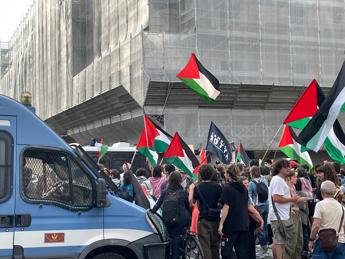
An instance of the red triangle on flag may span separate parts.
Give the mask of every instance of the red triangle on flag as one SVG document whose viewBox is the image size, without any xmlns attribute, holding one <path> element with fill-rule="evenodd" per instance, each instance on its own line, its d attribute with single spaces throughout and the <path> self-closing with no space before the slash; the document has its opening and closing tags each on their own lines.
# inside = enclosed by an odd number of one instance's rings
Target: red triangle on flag
<svg viewBox="0 0 345 259">
<path fill-rule="evenodd" d="M 144 127 L 141 133 L 141 135 L 137 145 L 137 149 L 142 148 L 148 147 L 149 148 L 153 147 L 155 139 L 159 134 L 159 133 L 155 126 L 145 114 L 144 117 Z"/>
<path fill-rule="evenodd" d="M 280 142 L 278 148 L 279 148 L 292 144 L 294 144 L 290 130 L 289 126 L 285 125 L 284 128 L 283 134 L 280 140 Z"/>
<path fill-rule="evenodd" d="M 187 64 L 180 72 L 176 77 L 183 79 L 199 79 L 200 77 L 199 70 L 194 53 L 192 53 L 190 58 Z"/>
<path fill-rule="evenodd" d="M 164 154 L 163 158 L 178 157 L 184 157 L 184 155 L 181 143 L 180 138 L 177 132 L 176 132 L 169 146 Z"/>
<path fill-rule="evenodd" d="M 312 117 L 317 111 L 318 98 L 317 97 L 317 82 L 314 78 L 309 85 L 300 97 L 286 118 L 283 122 L 283 124 L 287 124 L 291 122 L 295 121 L 308 117 Z"/>
</svg>

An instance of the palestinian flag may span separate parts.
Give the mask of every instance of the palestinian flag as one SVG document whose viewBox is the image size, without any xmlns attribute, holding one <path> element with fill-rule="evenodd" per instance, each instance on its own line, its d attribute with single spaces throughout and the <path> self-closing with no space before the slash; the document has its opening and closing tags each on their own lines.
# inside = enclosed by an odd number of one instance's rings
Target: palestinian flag
<svg viewBox="0 0 345 259">
<path fill-rule="evenodd" d="M 163 157 L 163 159 L 174 165 L 181 170 L 186 173 L 195 180 L 197 179 L 197 175 L 193 173 L 194 169 L 199 166 L 199 162 L 198 160 L 187 144 L 183 141 L 177 132 L 176 132 L 170 144 Z"/>
<path fill-rule="evenodd" d="M 204 99 L 209 102 L 213 102 L 217 98 L 220 93 L 219 80 L 211 74 L 199 61 L 193 53 L 192 53 L 190 58 L 187 64 L 177 76 L 181 80 L 189 87 L 202 97 Z"/>
<path fill-rule="evenodd" d="M 198 166 L 193 170 L 193 174 L 198 174 L 198 172 L 201 166 L 205 164 L 207 164 L 207 158 L 206 151 L 203 147 L 200 151 L 199 158 L 200 163 L 199 166 Z"/>
<path fill-rule="evenodd" d="M 171 136 L 163 130 L 157 126 L 144 114 L 144 127 L 142 131 L 136 149 L 142 154 L 149 159 L 152 166 L 156 166 L 159 157 L 158 153 L 164 153 L 167 149 L 170 143 Z"/>
<path fill-rule="evenodd" d="M 98 152 L 98 161 L 97 163 L 101 162 L 100 161 L 104 156 L 107 152 L 109 147 L 107 145 L 103 144 L 103 139 L 101 138 L 99 142 L 95 143 L 96 148 L 97 146 Z"/>
<path fill-rule="evenodd" d="M 295 128 L 299 129 L 303 129 L 314 115 L 322 104 L 325 98 L 324 94 L 321 88 L 318 84 L 314 78 L 302 95 L 298 100 L 286 118 L 283 123 Z M 336 120 L 334 124 L 323 145 L 330 157 L 334 160 L 342 164 L 345 164 L 345 135 L 339 122 Z"/>
<path fill-rule="evenodd" d="M 327 137 L 332 129 L 335 122 L 345 102 L 345 61 L 328 95 L 325 99 L 321 105 L 318 110 L 300 134 L 297 139 L 298 142 L 308 148 L 317 152 L 325 141 Z"/>
<path fill-rule="evenodd" d="M 284 128 L 283 134 L 278 147 L 280 151 L 281 151 L 288 157 L 292 159 L 297 160 L 299 164 L 303 164 L 308 165 L 309 168 L 312 168 L 313 165 L 310 157 L 308 151 L 304 151 L 305 148 L 300 145 L 300 144 L 296 142 L 296 136 L 292 129 L 290 129 L 290 127 L 285 125 Z"/>
<path fill-rule="evenodd" d="M 247 166 L 249 166 L 250 159 L 249 158 L 242 144 L 243 143 L 240 143 L 237 148 L 237 152 L 236 159 L 237 161 Z"/>
</svg>

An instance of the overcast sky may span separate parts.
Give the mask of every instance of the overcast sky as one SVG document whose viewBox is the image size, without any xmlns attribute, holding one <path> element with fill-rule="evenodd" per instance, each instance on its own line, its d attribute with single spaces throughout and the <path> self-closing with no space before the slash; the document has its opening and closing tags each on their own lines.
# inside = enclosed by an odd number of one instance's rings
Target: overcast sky
<svg viewBox="0 0 345 259">
<path fill-rule="evenodd" d="M 0 0 L 0 41 L 7 41 L 10 39 L 16 28 L 21 21 L 28 8 L 32 2 L 32 0 Z"/>
</svg>

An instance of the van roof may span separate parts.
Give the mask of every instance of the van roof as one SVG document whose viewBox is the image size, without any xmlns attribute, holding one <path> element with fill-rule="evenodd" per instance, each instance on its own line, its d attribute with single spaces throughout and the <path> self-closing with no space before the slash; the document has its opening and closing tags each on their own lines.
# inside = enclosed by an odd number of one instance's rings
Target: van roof
<svg viewBox="0 0 345 259">
<path fill-rule="evenodd" d="M 16 144 L 27 145 L 42 146 L 46 146 L 65 149 L 72 151 L 66 142 L 35 114 L 28 109 L 27 107 L 13 99 L 3 95 L 0 95 L 0 116 L 11 116 L 16 118 L 16 136 L 12 136 L 16 139 Z M 6 117 L 1 119 L 6 120 Z"/>
<path fill-rule="evenodd" d="M 129 147 L 117 147 L 111 146 L 109 147 L 108 148 L 108 152 L 134 152 L 136 151 L 136 147 L 133 146 Z M 87 152 L 97 152 L 98 150 L 98 148 L 94 146 L 83 146 L 82 148 Z"/>
</svg>

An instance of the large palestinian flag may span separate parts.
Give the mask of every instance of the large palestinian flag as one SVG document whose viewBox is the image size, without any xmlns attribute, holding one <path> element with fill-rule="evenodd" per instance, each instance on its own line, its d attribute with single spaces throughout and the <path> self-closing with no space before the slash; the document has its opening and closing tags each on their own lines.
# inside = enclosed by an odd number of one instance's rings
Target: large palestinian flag
<svg viewBox="0 0 345 259">
<path fill-rule="evenodd" d="M 163 157 L 164 160 L 174 165 L 181 170 L 186 173 L 195 180 L 197 179 L 197 175 L 193 173 L 194 169 L 199 166 L 199 162 L 197 158 L 186 143 L 182 140 L 177 132 L 176 132 L 170 144 Z"/>
<path fill-rule="evenodd" d="M 193 53 L 192 53 L 190 58 L 187 64 L 177 76 L 181 80 L 189 87 L 197 93 L 204 99 L 209 102 L 213 102 L 217 98 L 220 93 L 219 83 L 218 79 L 211 74 L 199 61 Z"/>
<path fill-rule="evenodd" d="M 152 166 L 156 166 L 159 157 L 158 153 L 164 153 L 167 149 L 170 143 L 171 136 L 163 130 L 157 126 L 144 114 L 144 127 L 141 133 L 141 135 L 136 148 L 142 154 L 149 159 Z"/>
<path fill-rule="evenodd" d="M 318 84 L 314 78 L 302 95 L 298 100 L 286 118 L 283 123 L 288 125 L 294 128 L 303 129 L 314 115 L 323 102 L 325 98 L 321 88 Z M 345 154 L 345 135 L 340 124 L 338 120 L 336 120 L 323 145 L 326 150 L 331 158 L 339 163 L 344 164 L 345 160 L 344 156 Z"/>
<path fill-rule="evenodd" d="M 290 129 L 290 127 L 285 125 L 284 128 L 283 134 L 278 147 L 286 156 L 292 159 L 297 160 L 299 164 L 304 164 L 306 165 L 311 169 L 313 165 L 310 157 L 308 151 L 305 151 L 305 148 L 303 147 L 295 140 L 296 136 L 292 129 Z"/>
<path fill-rule="evenodd" d="M 250 159 L 249 158 L 242 144 L 243 143 L 240 143 L 237 148 L 237 151 L 236 160 L 241 163 L 247 166 L 249 166 Z"/>
<path fill-rule="evenodd" d="M 328 95 L 322 103 L 318 110 L 299 135 L 297 141 L 304 146 L 308 148 L 317 152 L 325 141 L 327 137 L 332 129 L 335 122 L 345 102 L 345 61 Z"/>
</svg>

